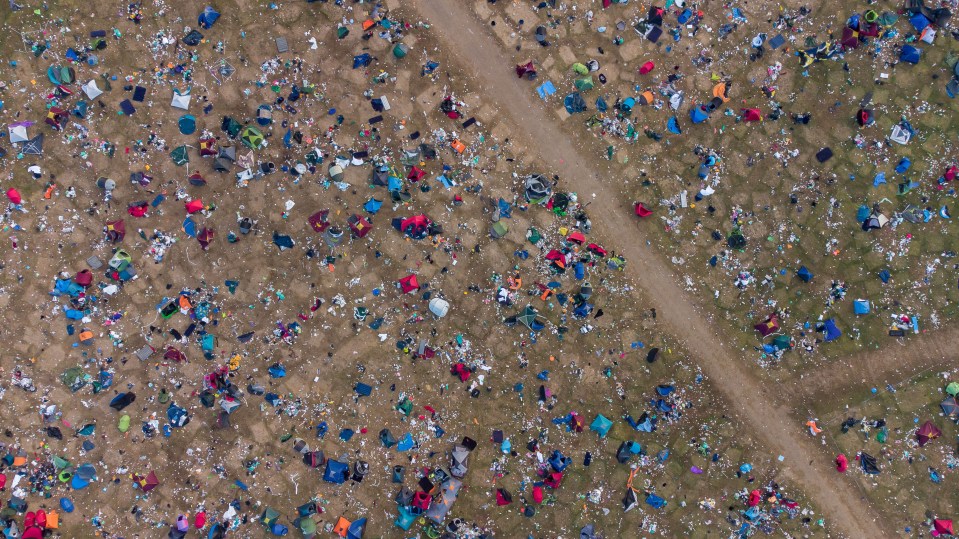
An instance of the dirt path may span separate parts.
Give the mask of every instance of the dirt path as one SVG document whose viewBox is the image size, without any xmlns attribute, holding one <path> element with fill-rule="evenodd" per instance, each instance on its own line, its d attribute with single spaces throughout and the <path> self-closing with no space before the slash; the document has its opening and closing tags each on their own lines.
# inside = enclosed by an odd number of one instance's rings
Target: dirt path
<svg viewBox="0 0 959 539">
<path fill-rule="evenodd" d="M 827 367 L 806 375 L 801 379 L 794 381 L 788 393 L 802 396 L 810 402 L 838 391 L 856 386 L 863 388 L 877 387 L 881 389 L 888 384 L 896 385 L 925 371 L 933 371 L 955 365 L 956 356 L 955 343 L 959 341 L 959 327 L 939 328 L 922 336 L 911 335 L 901 340 L 892 340 L 877 350 L 868 350 L 851 354 L 836 360 Z"/>
<path fill-rule="evenodd" d="M 696 310 L 693 299 L 678 285 L 666 264 L 646 247 L 646 236 L 640 225 L 633 219 L 628 206 L 609 184 L 616 179 L 599 177 L 596 159 L 588 160 L 563 135 L 554 114 L 537 100 L 529 83 L 518 81 L 512 69 L 513 61 L 462 0 L 414 0 L 415 9 L 432 23 L 435 33 L 472 73 L 482 90 L 494 99 L 501 117 L 511 118 L 514 125 L 513 136 L 522 136 L 530 149 L 563 178 L 564 183 L 588 200 L 595 193 L 590 213 L 594 216 L 594 228 L 601 236 L 619 239 L 612 248 L 626 255 L 628 270 L 657 308 L 659 320 L 667 325 L 674 336 L 685 336 L 682 341 L 715 385 L 767 448 L 783 457 L 784 470 L 818 506 L 834 529 L 849 537 L 880 537 L 886 535 L 878 523 L 879 513 L 865 502 L 852 482 L 838 475 L 832 468 L 831 459 L 790 415 L 781 391 L 770 391 L 761 384 L 750 370 L 750 366 L 725 345 L 705 316 Z M 587 142 L 596 156 L 602 151 L 594 142 Z"/>
</svg>

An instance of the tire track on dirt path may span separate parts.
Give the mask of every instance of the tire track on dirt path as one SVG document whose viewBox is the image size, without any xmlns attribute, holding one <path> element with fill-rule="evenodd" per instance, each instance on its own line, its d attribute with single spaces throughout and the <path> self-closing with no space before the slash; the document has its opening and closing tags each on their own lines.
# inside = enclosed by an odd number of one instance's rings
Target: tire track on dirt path
<svg viewBox="0 0 959 539">
<path fill-rule="evenodd" d="M 781 393 L 767 390 L 734 351 L 725 346 L 706 317 L 697 311 L 691 298 L 678 284 L 663 260 L 644 247 L 646 235 L 632 218 L 628 204 L 601 179 L 596 170 L 561 133 L 558 123 L 547 109 L 535 99 L 530 85 L 520 85 L 512 70 L 514 63 L 463 0 L 414 0 L 415 9 L 432 23 L 432 29 L 451 53 L 458 57 L 498 108 L 541 159 L 563 176 L 563 181 L 585 198 L 595 192 L 590 213 L 600 217 L 593 225 L 598 234 L 617 242 L 616 248 L 628 257 L 627 270 L 652 301 L 659 314 L 659 319 L 683 343 L 743 421 L 770 450 L 784 456 L 783 469 L 804 491 L 826 517 L 830 526 L 848 537 L 883 537 L 885 533 L 879 523 L 880 514 L 866 502 L 850 480 L 838 476 L 831 466 L 831 460 L 817 444 L 818 440 L 805 435 L 787 407 L 779 405 Z M 627 230 L 631 237 L 623 238 Z"/>
</svg>

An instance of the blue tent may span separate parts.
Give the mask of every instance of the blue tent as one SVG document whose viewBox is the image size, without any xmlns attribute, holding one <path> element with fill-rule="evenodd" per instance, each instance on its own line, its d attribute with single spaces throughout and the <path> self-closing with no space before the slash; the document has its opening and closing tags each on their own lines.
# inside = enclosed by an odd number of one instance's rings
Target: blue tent
<svg viewBox="0 0 959 539">
<path fill-rule="evenodd" d="M 170 425 L 174 427 L 181 427 L 185 425 L 189 422 L 189 416 L 186 409 L 179 407 L 175 404 L 171 403 L 167 411 L 168 420 Z"/>
<path fill-rule="evenodd" d="M 563 455 L 560 451 L 554 449 L 554 451 L 548 460 L 548 462 L 553 469 L 557 472 L 562 472 L 572 463 L 572 459 Z"/>
<path fill-rule="evenodd" d="M 708 114 L 700 106 L 696 106 L 690 110 L 690 118 L 693 123 L 696 124 L 702 123 L 708 119 Z"/>
<path fill-rule="evenodd" d="M 415 444 L 413 439 L 410 433 L 406 433 L 402 439 L 398 442 L 397 447 L 397 452 L 403 452 L 411 450 Z"/>
<path fill-rule="evenodd" d="M 651 493 L 646 498 L 645 502 L 652 507 L 658 509 L 665 507 L 667 503 L 666 500 L 656 495 Z"/>
<path fill-rule="evenodd" d="M 824 341 L 828 342 L 836 340 L 841 337 L 842 333 L 836 325 L 834 319 L 830 318 L 823 322 Z"/>
<path fill-rule="evenodd" d="M 221 14 L 215 10 L 212 6 L 206 6 L 198 17 L 198 24 L 204 29 L 209 29 L 217 21 Z"/>
<path fill-rule="evenodd" d="M 367 520 L 365 517 L 356 520 L 352 522 L 347 531 L 347 539 L 362 539 L 366 526 Z"/>
<path fill-rule="evenodd" d="M 857 315 L 862 315 L 869 314 L 871 310 L 871 306 L 869 300 L 858 299 L 860 300 L 855 300 L 853 304 L 854 308 L 854 313 Z"/>
<path fill-rule="evenodd" d="M 903 45 L 900 55 L 900 60 L 907 63 L 916 64 L 919 62 L 921 55 L 921 51 L 915 47 L 908 45 Z"/>
<path fill-rule="evenodd" d="M 672 116 L 668 121 L 667 126 L 667 130 L 672 133 L 677 134 L 681 134 L 682 132 L 677 120 L 676 116 Z"/>
<path fill-rule="evenodd" d="M 598 433 L 600 437 L 605 437 L 612 426 L 612 422 L 599 413 L 590 426 L 590 430 L 594 431 Z"/>
<path fill-rule="evenodd" d="M 371 214 L 375 215 L 379 211 L 382 206 L 383 202 L 374 198 L 372 198 L 364 204 L 364 210 Z"/>
<path fill-rule="evenodd" d="M 192 115 L 186 114 L 181 116 L 178 122 L 178 126 L 181 133 L 185 135 L 193 134 L 196 130 L 196 118 Z"/>
<path fill-rule="evenodd" d="M 903 157 L 895 168 L 895 172 L 900 174 L 904 174 L 911 166 L 911 160 L 907 157 Z"/>
<path fill-rule="evenodd" d="M 925 17 L 922 13 L 918 13 L 910 18 L 910 22 L 915 28 L 916 32 L 921 33 L 924 29 L 930 25 L 930 20 Z"/>
<path fill-rule="evenodd" d="M 343 484 L 345 481 L 349 473 L 347 464 L 331 459 L 329 459 L 323 476 L 324 481 L 335 484 Z"/>
<path fill-rule="evenodd" d="M 573 313 L 574 317 L 579 318 L 586 318 L 592 312 L 594 305 L 589 303 L 583 302 L 574 309 Z"/>
<path fill-rule="evenodd" d="M 184 220 L 182 226 L 184 232 L 191 238 L 195 238 L 197 234 L 196 224 L 191 217 L 187 216 Z"/>
<path fill-rule="evenodd" d="M 597 97 L 596 101 L 595 102 L 596 107 L 599 112 L 606 112 L 608 109 L 608 105 L 605 100 L 601 97 Z"/>
<path fill-rule="evenodd" d="M 394 522 L 394 525 L 405 531 L 409 530 L 416 519 L 416 515 L 412 514 L 407 507 L 400 506 L 398 509 L 399 514 L 397 518 Z"/>
<path fill-rule="evenodd" d="M 575 275 L 576 280 L 583 280 L 585 277 L 585 264 L 581 262 L 577 262 L 574 267 Z"/>
<path fill-rule="evenodd" d="M 393 176 L 389 176 L 388 180 L 388 184 L 387 186 L 389 191 L 393 192 L 394 191 L 400 191 L 402 188 L 402 181 L 397 177 Z"/>
<path fill-rule="evenodd" d="M 814 275 L 806 266 L 801 266 L 797 272 L 797 277 L 804 282 L 810 282 Z"/>
<path fill-rule="evenodd" d="M 354 57 L 352 66 L 354 70 L 355 69 L 362 67 L 368 66 L 372 61 L 372 56 L 368 53 L 364 53 Z"/>
<path fill-rule="evenodd" d="M 879 278 L 884 284 L 888 282 L 891 277 L 891 275 L 889 271 L 885 269 L 883 269 L 877 274 Z"/>
<path fill-rule="evenodd" d="M 577 91 L 566 96 L 564 100 L 564 106 L 569 114 L 573 114 L 585 111 L 587 109 L 586 102 Z"/>
<path fill-rule="evenodd" d="M 875 177 L 873 182 L 874 188 L 880 185 L 886 183 L 886 178 L 884 172 L 879 172 Z M 868 208 L 865 206 L 860 206 L 867 209 L 866 215 L 862 217 L 859 221 L 863 221 L 869 217 L 868 212 Z"/>
</svg>

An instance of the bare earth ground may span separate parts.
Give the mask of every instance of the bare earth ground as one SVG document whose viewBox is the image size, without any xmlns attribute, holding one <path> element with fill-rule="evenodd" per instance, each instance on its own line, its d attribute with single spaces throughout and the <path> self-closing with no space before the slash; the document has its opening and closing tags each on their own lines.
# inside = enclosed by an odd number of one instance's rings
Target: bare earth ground
<svg viewBox="0 0 959 539">
<path fill-rule="evenodd" d="M 554 136 L 561 130 L 534 99 L 531 92 L 517 80 L 509 68 L 514 62 L 501 52 L 498 44 L 462 4 L 452 1 L 417 1 L 417 9 L 434 22 L 434 30 L 442 35 L 447 46 L 458 54 L 463 62 L 472 62 L 477 80 L 492 95 L 497 95 L 502 114 L 514 118 L 529 118 L 531 109 L 543 111 L 532 115 L 539 120 L 518 122 L 517 129 L 525 132 L 530 146 L 537 148 L 539 155 L 582 193 L 596 194 L 592 201 L 603 216 L 596 229 L 619 239 L 617 248 L 635 262 L 628 270 L 659 308 L 664 322 L 677 334 L 698 336 L 685 342 L 691 352 L 727 399 L 737 405 L 737 411 L 767 445 L 782 454 L 794 480 L 798 481 L 841 531 L 851 537 L 881 536 L 883 532 L 876 509 L 859 503 L 860 497 L 849 482 L 837 479 L 822 451 L 813 441 L 799 434 L 788 407 L 779 404 L 783 400 L 770 388 L 764 387 L 724 344 L 712 325 L 695 308 L 696 303 L 676 283 L 669 270 L 658 257 L 644 252 L 645 237 L 641 228 L 627 218 L 631 201 L 616 200 L 595 167 L 580 156 L 579 152 L 566 138 Z M 624 231 L 629 231 L 630 239 L 623 239 Z"/>
</svg>

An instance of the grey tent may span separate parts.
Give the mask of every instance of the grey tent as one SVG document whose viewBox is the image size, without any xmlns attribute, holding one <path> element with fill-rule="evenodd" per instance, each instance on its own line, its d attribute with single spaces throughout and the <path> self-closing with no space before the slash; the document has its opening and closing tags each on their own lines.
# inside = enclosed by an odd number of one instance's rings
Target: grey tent
<svg viewBox="0 0 959 539">
<path fill-rule="evenodd" d="M 534 204 L 545 204 L 548 200 L 552 192 L 551 185 L 544 175 L 540 174 L 532 174 L 525 180 L 525 196 L 527 201 Z"/>
<path fill-rule="evenodd" d="M 384 165 L 374 168 L 371 176 L 370 183 L 371 186 L 380 186 L 384 187 L 388 186 L 389 178 L 389 171 L 388 167 Z"/>
<path fill-rule="evenodd" d="M 398 506 L 402 506 L 404 507 L 409 506 L 412 502 L 414 494 L 410 489 L 402 485 L 394 498 L 394 500 Z"/>
<path fill-rule="evenodd" d="M 536 310 L 531 306 L 527 306 L 516 318 L 516 320 L 524 325 L 528 328 L 534 331 L 539 331 L 545 328 L 545 323 Z"/>
<path fill-rule="evenodd" d="M 588 524 L 581 529 L 580 535 L 580 539 L 601 539 L 600 535 L 596 534 L 594 524 Z"/>
<path fill-rule="evenodd" d="M 416 149 L 408 150 L 404 150 L 402 154 L 400 159 L 401 163 L 405 166 L 414 166 L 418 165 L 421 160 L 421 153 L 418 148 Z"/>
<path fill-rule="evenodd" d="M 44 134 L 42 133 L 24 142 L 23 143 L 20 151 L 25 155 L 41 155 L 43 151 Z"/>
<path fill-rule="evenodd" d="M 453 448 L 451 454 L 451 462 L 450 471 L 453 477 L 460 478 L 464 477 L 468 470 L 468 461 L 470 453 L 469 449 L 462 445 L 456 444 Z"/>
<path fill-rule="evenodd" d="M 441 486 L 442 489 L 439 495 L 433 502 L 424 515 L 427 518 L 439 524 L 444 521 L 452 505 L 457 499 L 459 490 L 463 486 L 460 480 L 450 477 Z"/>
<path fill-rule="evenodd" d="M 232 162 L 236 162 L 236 148 L 232 146 L 224 146 L 220 148 L 217 157 L 220 158 L 226 159 Z"/>
<path fill-rule="evenodd" d="M 439 298 L 432 298 L 429 302 L 428 306 L 430 311 L 438 318 L 442 318 L 446 316 L 449 310 L 449 303 L 445 299 Z"/>
</svg>

